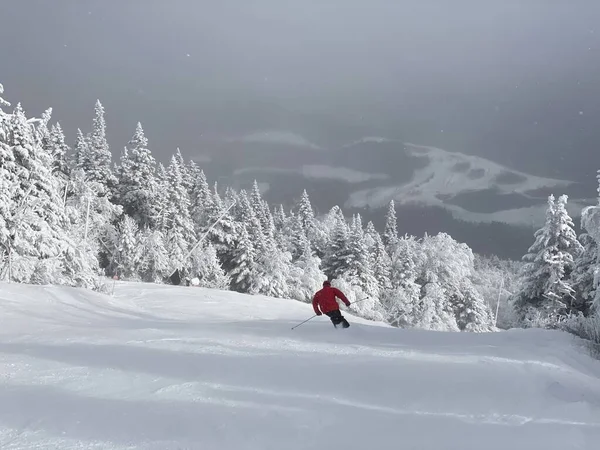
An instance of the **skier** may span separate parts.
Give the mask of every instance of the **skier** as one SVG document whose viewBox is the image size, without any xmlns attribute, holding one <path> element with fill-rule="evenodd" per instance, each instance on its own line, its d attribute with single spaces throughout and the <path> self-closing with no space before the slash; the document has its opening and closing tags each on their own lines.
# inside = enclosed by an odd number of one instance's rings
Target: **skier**
<svg viewBox="0 0 600 450">
<path fill-rule="evenodd" d="M 342 315 L 340 311 L 338 302 L 336 301 L 336 297 L 340 298 L 348 307 L 351 304 L 343 293 L 339 289 L 332 287 L 330 282 L 327 280 L 323 282 L 323 288 L 317 292 L 315 294 L 312 302 L 315 313 L 318 316 L 325 314 L 329 317 L 335 328 L 342 323 L 343 328 L 348 328 L 350 325 L 346 319 Z"/>
</svg>

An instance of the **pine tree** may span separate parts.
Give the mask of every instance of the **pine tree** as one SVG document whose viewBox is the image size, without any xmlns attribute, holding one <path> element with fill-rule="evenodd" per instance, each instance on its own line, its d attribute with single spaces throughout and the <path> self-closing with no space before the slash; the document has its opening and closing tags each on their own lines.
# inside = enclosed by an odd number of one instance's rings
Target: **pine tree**
<svg viewBox="0 0 600 450">
<path fill-rule="evenodd" d="M 589 289 L 589 296 L 592 297 L 588 304 L 590 314 L 600 312 L 600 291 L 599 287 L 600 281 L 600 171 L 599 169 L 597 174 L 598 186 L 597 190 L 598 196 L 597 205 L 584 208 L 581 221 L 583 228 L 595 243 L 588 246 L 588 251 L 593 251 L 597 252 L 593 256 L 589 254 L 586 256 L 591 260 L 590 267 L 585 271 L 589 274 L 593 274 L 593 280 L 591 289 Z"/>
<path fill-rule="evenodd" d="M 359 286 L 367 296 L 375 298 L 379 296 L 379 292 L 377 280 L 373 274 L 371 257 L 365 242 L 364 232 L 362 228 L 362 220 L 358 213 L 354 217 L 348 241 L 348 257 L 343 275 L 348 280 L 354 285 Z"/>
<path fill-rule="evenodd" d="M 567 200 L 566 196 L 562 196 L 557 205 L 552 194 L 548 200 L 548 206 L 545 225 L 535 233 L 535 241 L 524 258 L 527 263 L 522 271 L 523 283 L 521 290 L 515 298 L 515 307 L 520 319 L 528 323 L 538 320 L 540 324 L 552 325 L 567 313 L 573 297 L 573 290 L 569 283 L 568 277 L 573 268 L 574 254 L 581 252 L 581 246 L 578 242 L 565 206 Z"/>
<path fill-rule="evenodd" d="M 205 233 L 208 232 L 208 241 L 212 243 L 225 270 L 228 272 L 233 268 L 233 261 L 234 250 L 237 246 L 238 242 L 238 237 L 241 230 L 241 224 L 235 221 L 232 212 L 235 207 L 238 203 L 228 210 L 233 204 L 223 202 L 218 192 L 216 182 L 210 197 L 212 198 L 207 211 L 209 225 L 201 232 Z"/>
<path fill-rule="evenodd" d="M 230 278 L 225 272 L 220 263 L 215 248 L 209 243 L 204 247 L 199 247 L 192 256 L 193 261 L 191 275 L 198 278 L 200 287 L 216 289 L 227 289 L 230 284 Z"/>
<path fill-rule="evenodd" d="M 93 262 L 85 248 L 80 249 L 70 233 L 70 226 L 64 203 L 60 192 L 58 179 L 52 175 L 51 169 L 54 163 L 52 156 L 42 144 L 42 137 L 47 136 L 47 132 L 37 130 L 33 124 L 35 120 L 28 120 L 19 103 L 12 114 L 0 113 L 0 196 L 6 196 L 1 203 L 0 237 L 3 253 L 0 264 L 10 263 L 12 267 L 11 279 L 15 281 L 38 283 L 54 283 L 93 287 Z M 47 121 L 43 118 L 42 123 L 47 126 Z"/>
<path fill-rule="evenodd" d="M 398 242 L 397 220 L 394 200 L 390 200 L 388 211 L 386 218 L 386 223 L 383 238 L 384 243 L 388 251 L 392 253 L 394 245 Z"/>
<path fill-rule="evenodd" d="M 392 288 L 391 281 L 391 259 L 387 252 L 381 236 L 377 233 L 374 236 L 375 243 L 372 248 L 372 253 L 373 269 L 374 275 L 378 283 L 378 289 L 380 293 L 385 292 Z M 373 238 L 372 233 L 371 236 Z"/>
<path fill-rule="evenodd" d="M 305 302 L 310 302 L 315 294 L 321 287 L 323 282 L 327 278 L 320 268 L 321 261 L 313 252 L 308 239 L 305 238 L 302 252 L 291 267 L 288 281 L 290 298 Z"/>
<path fill-rule="evenodd" d="M 233 251 L 232 268 L 229 274 L 231 278 L 231 288 L 236 291 L 244 293 L 254 294 L 258 293 L 258 289 L 256 259 L 256 251 L 247 229 L 245 223 L 242 223 L 240 230 L 239 238 L 236 247 Z"/>
<path fill-rule="evenodd" d="M 90 153 L 89 144 L 84 135 L 82 131 L 78 127 L 76 135 L 76 139 L 74 147 L 74 153 L 73 153 L 71 166 L 76 170 L 82 170 L 85 175 L 86 168 L 92 164 L 89 160 Z"/>
<path fill-rule="evenodd" d="M 165 246 L 165 239 L 163 233 L 159 230 L 146 229 L 142 234 L 140 241 L 141 245 L 140 252 L 140 261 L 139 270 L 142 280 L 146 282 L 157 283 L 161 282 L 171 275 L 171 265 L 169 259 L 169 255 Z"/>
<path fill-rule="evenodd" d="M 310 236 L 314 228 L 315 217 L 313 209 L 307 191 L 303 190 L 298 206 L 298 217 L 299 217 L 303 227 Z"/>
<path fill-rule="evenodd" d="M 190 208 L 192 220 L 193 220 L 197 233 L 198 233 L 210 226 L 209 219 L 210 211 L 214 208 L 213 199 L 207 179 L 203 170 L 202 170 L 192 161 L 190 164 L 190 172 L 192 179 L 191 197 L 190 198 L 191 204 Z"/>
<path fill-rule="evenodd" d="M 351 255 L 349 245 L 349 231 L 346 222 L 342 219 L 338 218 L 332 232 L 330 245 L 326 252 L 323 262 L 323 271 L 329 279 L 334 279 L 343 275 L 347 270 Z"/>
<path fill-rule="evenodd" d="M 166 234 L 166 243 L 173 269 L 188 269 L 188 264 L 187 258 L 189 249 L 196 243 L 196 235 L 189 211 L 190 207 L 190 203 L 187 191 L 183 183 L 181 168 L 177 158 L 173 156 L 167 171 L 168 184 L 167 189 L 167 203 L 166 208 L 168 212 L 168 226 Z"/>
<path fill-rule="evenodd" d="M 138 122 L 135 132 L 122 154 L 120 166 L 118 172 L 118 203 L 124 207 L 125 213 L 133 217 L 140 227 L 154 227 L 158 204 L 156 200 L 158 189 L 156 175 L 156 162 L 148 147 L 148 141 L 144 133 L 141 123 Z"/>
<path fill-rule="evenodd" d="M 88 139 L 88 152 L 84 159 L 84 164 L 81 168 L 86 174 L 88 180 L 98 183 L 105 188 L 105 192 L 108 193 L 116 187 L 117 181 L 112 171 L 112 157 L 106 137 L 106 131 L 105 112 L 104 108 L 99 100 L 96 101 L 92 131 Z"/>
<path fill-rule="evenodd" d="M 70 149 L 66 142 L 65 136 L 60 123 L 57 123 L 51 127 L 49 138 L 49 150 L 53 160 L 53 166 L 52 170 L 54 174 L 63 180 L 68 180 L 70 173 L 70 169 L 67 156 L 70 152 Z"/>
<path fill-rule="evenodd" d="M 391 256 L 390 267 L 390 287 L 388 291 L 384 293 L 382 301 L 386 314 L 388 322 L 393 325 L 399 327 L 410 327 L 415 325 L 416 321 L 416 313 L 417 307 L 420 302 L 420 285 L 416 284 L 417 274 L 417 254 L 420 250 L 419 243 L 411 236 L 400 238 L 396 246 L 394 254 Z"/>
<path fill-rule="evenodd" d="M 595 263 L 598 252 L 598 247 L 596 242 L 588 233 L 584 233 L 578 237 L 583 249 L 578 257 L 574 260 L 574 268 L 571 277 L 571 283 L 575 292 L 573 304 L 573 309 L 582 312 L 586 317 L 589 313 L 590 306 L 595 296 L 595 287 L 594 283 Z"/>
<path fill-rule="evenodd" d="M 138 226 L 135 220 L 129 216 L 124 215 L 117 229 L 117 240 L 115 244 L 116 251 L 114 255 L 114 259 L 113 266 L 115 271 L 121 279 L 135 280 L 139 279 L 138 271 L 139 271 L 142 259 L 141 246 Z"/>
</svg>

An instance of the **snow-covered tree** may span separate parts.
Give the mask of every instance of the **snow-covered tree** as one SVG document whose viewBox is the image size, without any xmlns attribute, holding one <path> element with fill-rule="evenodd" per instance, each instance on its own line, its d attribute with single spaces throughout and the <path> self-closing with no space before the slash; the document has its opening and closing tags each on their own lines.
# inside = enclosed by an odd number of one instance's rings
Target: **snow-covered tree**
<svg viewBox="0 0 600 450">
<path fill-rule="evenodd" d="M 574 266 L 574 256 L 579 254 L 581 250 L 581 245 L 577 240 L 571 219 L 566 211 L 565 205 L 567 200 L 566 196 L 561 196 L 557 204 L 555 198 L 551 195 L 548 200 L 545 225 L 535 233 L 535 241 L 524 258 L 526 262 L 522 274 L 522 287 L 515 298 L 514 305 L 519 318 L 527 324 L 534 322 L 545 325 L 553 325 L 563 316 L 567 314 L 574 296 L 574 292 L 569 281 L 570 274 Z"/>
<path fill-rule="evenodd" d="M 343 275 L 348 280 L 353 284 L 360 287 L 367 297 L 378 298 L 379 294 L 378 283 L 373 271 L 373 262 L 365 241 L 365 237 L 361 217 L 357 213 L 354 217 L 348 240 L 348 257 Z"/>
<path fill-rule="evenodd" d="M 141 247 L 139 256 L 140 260 L 139 272 L 142 280 L 147 282 L 158 283 L 162 282 L 170 276 L 172 272 L 171 265 L 168 252 L 165 245 L 165 239 L 163 233 L 159 230 L 147 229 L 141 233 L 140 242 Z"/>
<path fill-rule="evenodd" d="M 10 278 L 15 281 L 39 283 L 56 283 L 92 287 L 93 273 L 93 262 L 85 248 L 81 248 L 70 232 L 70 226 L 58 179 L 52 175 L 53 157 L 43 146 L 41 136 L 47 136 L 46 132 L 38 132 L 34 125 L 36 121 L 28 119 L 19 103 L 11 115 L 0 111 L 0 179 L 1 205 L 0 232 L 1 272 L 7 273 L 6 266 L 10 265 Z"/>
<path fill-rule="evenodd" d="M 145 135 L 141 123 L 138 123 L 134 134 L 123 152 L 118 171 L 118 186 L 117 191 L 118 203 L 124 207 L 125 213 L 133 217 L 140 227 L 154 227 L 156 214 L 158 207 L 156 200 L 158 192 L 156 176 L 156 162 L 148 147 L 148 140 Z"/>
<path fill-rule="evenodd" d="M 178 269 L 183 270 L 188 268 L 188 261 L 186 259 L 191 248 L 196 242 L 196 235 L 190 215 L 190 202 L 187 191 L 184 185 L 180 164 L 176 156 L 172 156 L 170 165 L 167 170 L 167 204 L 165 205 L 167 212 L 167 229 L 165 237 L 168 251 L 173 269 Z"/>
<path fill-rule="evenodd" d="M 214 289 L 228 289 L 231 281 L 229 276 L 225 272 L 220 263 L 215 249 L 210 242 L 206 246 L 197 248 L 192 255 L 192 261 L 191 276 L 198 278 L 200 282 L 199 286 Z"/>
<path fill-rule="evenodd" d="M 192 184 L 190 201 L 191 201 L 190 209 L 191 217 L 194 223 L 197 234 L 200 233 L 212 224 L 209 223 L 209 216 L 210 212 L 214 207 L 213 197 L 204 171 L 201 169 L 192 161 L 189 169 L 192 179 Z"/>
<path fill-rule="evenodd" d="M 382 303 L 386 313 L 387 321 L 394 326 L 403 327 L 410 327 L 414 325 L 415 321 L 414 312 L 420 300 L 420 286 L 416 283 L 417 275 L 417 255 L 419 251 L 419 244 L 415 238 L 411 236 L 407 236 L 399 239 L 394 251 L 390 258 L 390 288 L 383 291 L 382 298 Z"/>
<path fill-rule="evenodd" d="M 474 256 L 471 249 L 464 244 L 460 244 L 444 232 L 434 236 L 425 236 L 421 243 L 417 266 L 418 276 L 416 281 L 421 287 L 421 298 L 414 313 L 417 326 L 422 327 L 426 326 L 432 329 L 440 329 L 470 331 L 488 331 L 492 329 L 493 318 L 489 307 L 478 294 L 472 282 L 472 278 L 474 267 Z"/>
<path fill-rule="evenodd" d="M 573 309 L 581 312 L 585 315 L 588 315 L 591 304 L 595 296 L 596 287 L 594 283 L 594 277 L 596 269 L 596 260 L 598 253 L 598 246 L 595 240 L 588 233 L 584 233 L 579 236 L 579 240 L 583 248 L 579 256 L 575 259 L 573 271 L 571 274 L 571 283 L 575 292 L 573 302 Z"/>
<path fill-rule="evenodd" d="M 383 241 L 385 245 L 389 252 L 393 252 L 393 246 L 397 243 L 398 237 L 397 224 L 397 220 L 394 200 L 391 200 L 389 204 L 388 211 L 386 216 L 385 231 L 384 229 Z"/>
<path fill-rule="evenodd" d="M 322 286 L 322 284 L 327 278 L 320 268 L 321 261 L 313 252 L 308 239 L 305 238 L 302 252 L 291 267 L 288 284 L 289 284 L 289 294 L 291 298 L 306 302 L 312 301 L 313 296 Z"/>
<path fill-rule="evenodd" d="M 231 288 L 236 291 L 245 293 L 254 294 L 258 293 L 257 266 L 256 259 L 257 253 L 249 234 L 245 223 L 241 223 L 239 238 L 236 246 L 233 250 L 233 257 L 231 263 L 232 268 L 229 274 L 231 278 Z"/>
<path fill-rule="evenodd" d="M 350 260 L 349 237 L 349 231 L 348 226 L 343 219 L 338 218 L 332 231 L 330 244 L 323 259 L 323 271 L 329 279 L 334 279 L 343 275 L 347 269 Z"/>
<path fill-rule="evenodd" d="M 87 148 L 87 153 L 83 155 L 82 164 L 79 168 L 84 171 L 88 180 L 97 183 L 105 188 L 105 192 L 108 193 L 115 188 L 117 181 L 112 169 L 112 157 L 106 136 L 106 130 L 105 111 L 103 106 L 98 99 L 95 105 L 95 112 L 93 122 L 92 131 L 87 139 L 88 143 Z"/>
<path fill-rule="evenodd" d="M 138 226 L 135 220 L 128 215 L 124 215 L 121 220 L 117 228 L 116 236 L 117 240 L 114 244 L 115 251 L 114 256 L 113 265 L 115 273 L 122 279 L 133 280 L 139 279 L 139 273 L 141 268 L 142 258 L 142 248 L 140 240 L 140 234 Z"/>
<path fill-rule="evenodd" d="M 66 142 L 65 136 L 60 123 L 57 122 L 50 130 L 48 146 L 53 162 L 53 173 L 64 181 L 66 182 L 70 175 L 70 167 L 67 159 L 70 152 L 70 149 Z"/>
<path fill-rule="evenodd" d="M 598 200 L 597 205 L 584 208 L 581 221 L 583 228 L 593 240 L 594 244 L 588 246 L 587 250 L 591 252 L 594 251 L 594 246 L 596 253 L 592 257 L 589 253 L 587 257 L 591 259 L 591 265 L 587 272 L 593 274 L 593 281 L 591 289 L 589 289 L 589 295 L 592 301 L 589 301 L 590 313 L 600 314 L 600 291 L 599 287 L 600 281 L 600 170 L 598 170 L 597 178 L 598 182 Z"/>
</svg>

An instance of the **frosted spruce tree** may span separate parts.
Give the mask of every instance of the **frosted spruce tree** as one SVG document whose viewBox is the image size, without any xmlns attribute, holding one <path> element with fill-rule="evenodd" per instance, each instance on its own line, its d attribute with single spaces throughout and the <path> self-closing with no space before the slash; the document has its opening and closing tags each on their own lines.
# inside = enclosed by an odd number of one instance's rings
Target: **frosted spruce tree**
<svg viewBox="0 0 600 450">
<path fill-rule="evenodd" d="M 154 227 L 156 214 L 159 206 L 157 200 L 158 188 L 156 176 L 156 162 L 148 147 L 148 140 L 145 135 L 141 123 L 138 122 L 135 132 L 122 154 L 119 167 L 117 171 L 118 179 L 118 186 L 116 191 L 117 202 L 123 206 L 125 213 L 132 217 L 141 228 Z"/>
<path fill-rule="evenodd" d="M 37 130 L 34 124 L 39 121 L 27 119 L 21 106 L 17 105 L 11 115 L 0 110 L 0 205 L 0 253 L 0 272 L 13 281 L 48 284 L 66 284 L 75 286 L 94 287 L 94 268 L 88 252 L 74 240 L 58 179 L 52 175 L 53 157 L 42 144 L 49 134 Z M 48 122 L 42 121 L 45 127 Z"/>
<path fill-rule="evenodd" d="M 230 278 L 225 272 L 218 259 L 216 249 L 209 243 L 203 247 L 199 247 L 194 252 L 192 256 L 192 261 L 191 276 L 199 279 L 199 286 L 202 287 L 216 289 L 228 289 L 230 285 Z"/>
<path fill-rule="evenodd" d="M 231 288 L 236 291 L 244 293 L 254 294 L 258 293 L 259 282 L 257 275 L 258 270 L 256 260 L 256 251 L 247 229 L 245 223 L 241 224 L 239 238 L 236 246 L 233 250 L 232 268 L 229 274 L 231 278 Z"/>
<path fill-rule="evenodd" d="M 86 153 L 82 155 L 81 164 L 78 168 L 84 171 L 88 180 L 97 183 L 104 188 L 104 194 L 109 195 L 116 186 L 117 182 L 116 178 L 112 170 L 112 157 L 106 136 L 106 130 L 105 111 L 103 106 L 98 99 L 95 105 L 95 111 L 91 133 L 87 138 L 88 144 L 86 149 Z"/>
<path fill-rule="evenodd" d="M 68 158 L 70 152 L 70 148 L 66 143 L 66 139 L 60 123 L 56 122 L 51 128 L 49 136 L 48 148 L 53 160 L 52 170 L 54 175 L 60 178 L 65 185 L 70 176 L 70 168 Z"/>
<path fill-rule="evenodd" d="M 118 227 L 117 226 L 116 241 L 113 243 L 115 250 L 111 264 L 112 268 L 112 272 L 116 273 L 121 279 L 131 280 L 135 280 L 139 279 L 139 272 L 141 272 L 143 246 L 140 237 L 140 232 L 136 221 L 131 217 L 127 215 L 123 215 Z"/>
<path fill-rule="evenodd" d="M 197 234 L 201 234 L 205 230 L 211 225 L 209 218 L 211 212 L 214 208 L 213 197 L 207 179 L 203 170 L 201 169 L 192 161 L 190 164 L 190 173 L 192 177 L 192 184 L 190 201 L 191 201 L 190 209 L 191 217 L 195 227 Z"/>
<path fill-rule="evenodd" d="M 591 274 L 592 278 L 592 286 L 588 286 L 586 290 L 587 304 L 591 313 L 597 314 L 600 313 L 600 289 L 598 288 L 600 281 L 600 169 L 597 176 L 599 186 L 597 190 L 598 194 L 598 200 L 597 205 L 585 208 L 582 213 L 582 227 L 595 243 L 590 243 L 587 247 L 588 252 L 586 256 L 590 261 L 590 265 L 586 271 L 588 280 Z M 595 250 L 595 254 L 591 253 Z"/>
<path fill-rule="evenodd" d="M 139 270 L 141 279 L 146 282 L 157 283 L 164 282 L 172 273 L 169 255 L 165 245 L 165 238 L 163 232 L 157 229 L 153 229 L 148 229 L 141 231 L 140 243 L 141 245 L 139 258 L 140 262 Z"/>
<path fill-rule="evenodd" d="M 595 297 L 596 286 L 594 282 L 596 269 L 596 261 L 598 253 L 598 247 L 596 242 L 589 233 L 584 233 L 579 236 L 579 240 L 582 246 L 582 250 L 579 256 L 575 259 L 573 271 L 571 274 L 571 284 L 575 292 L 572 306 L 574 311 L 578 311 L 587 316 L 590 311 L 590 307 Z"/>
<path fill-rule="evenodd" d="M 385 228 L 383 236 L 383 241 L 389 253 L 393 252 L 393 246 L 397 243 L 398 237 L 397 224 L 397 220 L 394 200 L 391 200 L 389 204 L 388 211 L 386 217 Z"/>
<path fill-rule="evenodd" d="M 398 327 L 411 327 L 415 325 L 416 321 L 415 312 L 420 302 L 420 291 L 421 287 L 416 283 L 417 275 L 417 255 L 420 250 L 420 245 L 413 236 L 408 237 L 399 238 L 394 252 L 390 258 L 390 288 L 382 294 L 382 301 L 386 314 L 386 318 L 389 323 Z"/>
<path fill-rule="evenodd" d="M 166 203 L 163 207 L 167 210 L 165 240 L 171 263 L 173 270 L 178 269 L 182 271 L 182 275 L 186 274 L 189 267 L 188 253 L 191 248 L 196 242 L 196 235 L 190 215 L 190 202 L 187 191 L 184 185 L 180 163 L 174 155 L 167 170 Z"/>
<path fill-rule="evenodd" d="M 351 257 L 349 243 L 349 229 L 344 219 L 337 217 L 331 233 L 330 244 L 323 259 L 323 271 L 329 279 L 334 279 L 342 276 L 346 272 Z"/>
<path fill-rule="evenodd" d="M 519 318 L 524 324 L 552 326 L 568 313 L 574 297 L 574 292 L 569 281 L 569 277 L 574 265 L 574 255 L 581 251 L 581 245 L 577 240 L 571 220 L 566 210 L 565 205 L 567 200 L 566 196 L 562 196 L 557 204 L 552 194 L 548 199 L 545 225 L 535 233 L 535 241 L 523 259 L 526 263 L 522 272 L 522 286 L 520 292 L 515 296 L 514 305 Z"/>
</svg>

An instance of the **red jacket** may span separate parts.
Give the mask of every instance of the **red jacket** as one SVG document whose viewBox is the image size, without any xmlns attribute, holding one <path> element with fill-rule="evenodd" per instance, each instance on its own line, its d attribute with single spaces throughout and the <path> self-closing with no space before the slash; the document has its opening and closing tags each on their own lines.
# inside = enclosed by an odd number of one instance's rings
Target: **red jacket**
<svg viewBox="0 0 600 450">
<path fill-rule="evenodd" d="M 340 298 L 346 305 L 346 306 L 350 306 L 350 303 L 344 294 L 338 289 L 334 287 L 329 286 L 325 286 L 314 295 L 312 303 L 314 308 L 315 314 L 319 314 L 319 307 L 322 313 L 327 313 L 335 310 L 339 310 L 339 306 L 337 300 L 336 302 L 336 297 Z"/>
</svg>

